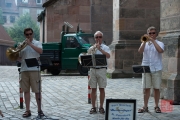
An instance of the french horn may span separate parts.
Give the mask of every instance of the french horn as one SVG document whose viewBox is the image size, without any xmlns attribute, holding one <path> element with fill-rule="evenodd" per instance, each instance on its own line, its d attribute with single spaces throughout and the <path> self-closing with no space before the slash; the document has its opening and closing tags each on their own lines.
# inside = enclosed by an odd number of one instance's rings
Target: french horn
<svg viewBox="0 0 180 120">
<path fill-rule="evenodd" d="M 87 53 L 83 52 L 79 54 L 78 59 L 79 62 L 82 66 L 81 57 L 81 56 L 86 55 L 90 55 L 95 54 L 95 53 L 97 49 L 95 45 L 94 45 L 91 47 L 90 48 Z"/>
<path fill-rule="evenodd" d="M 7 48 L 6 53 L 7 58 L 11 61 L 16 61 L 17 60 L 19 56 L 19 52 L 24 49 L 27 45 L 27 43 L 28 42 L 24 41 L 20 44 L 15 48 L 16 47 L 11 47 Z"/>
<path fill-rule="evenodd" d="M 84 52 L 83 52 L 79 54 L 78 60 L 81 65 L 82 65 L 81 58 L 81 56 L 86 55 L 88 54 Z"/>
</svg>

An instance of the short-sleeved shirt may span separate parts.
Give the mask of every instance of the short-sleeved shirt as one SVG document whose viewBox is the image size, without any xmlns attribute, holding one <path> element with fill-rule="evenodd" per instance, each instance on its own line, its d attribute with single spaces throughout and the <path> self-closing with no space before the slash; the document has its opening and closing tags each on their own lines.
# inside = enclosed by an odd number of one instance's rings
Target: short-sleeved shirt
<svg viewBox="0 0 180 120">
<path fill-rule="evenodd" d="M 98 50 L 94 51 L 92 50 L 93 46 L 91 46 L 88 50 L 88 54 L 103 54 L 102 52 Z M 100 46 L 101 49 L 106 52 L 110 54 L 110 48 L 106 45 L 102 43 Z M 104 67 L 106 67 L 105 65 Z M 93 53 L 93 52 L 94 52 L 95 53 Z M 103 67 L 103 66 L 102 65 L 102 67 Z"/>
<path fill-rule="evenodd" d="M 33 58 L 37 58 L 37 60 L 40 56 L 40 54 L 34 50 L 31 46 L 27 45 L 23 50 L 22 49 L 19 55 L 21 58 L 21 72 L 24 71 L 39 71 L 38 67 L 34 66 L 36 67 L 27 67 L 26 62 L 25 64 L 25 59 Z M 32 42 L 32 44 L 39 48 L 42 48 L 42 43 L 38 41 L 33 39 Z"/>
<path fill-rule="evenodd" d="M 150 45 L 149 42 L 146 42 L 145 48 L 144 49 L 143 56 L 142 65 L 146 65 L 151 67 L 150 68 L 151 72 L 156 71 L 162 70 L 162 53 L 160 53 L 156 50 L 155 46 L 151 43 Z M 164 44 L 161 42 L 157 40 L 155 40 L 158 45 L 164 50 Z"/>
</svg>

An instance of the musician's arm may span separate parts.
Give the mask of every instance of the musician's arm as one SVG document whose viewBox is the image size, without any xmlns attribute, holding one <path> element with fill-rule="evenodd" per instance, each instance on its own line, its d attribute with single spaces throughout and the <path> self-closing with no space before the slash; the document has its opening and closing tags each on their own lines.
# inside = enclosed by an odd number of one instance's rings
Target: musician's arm
<svg viewBox="0 0 180 120">
<path fill-rule="evenodd" d="M 99 50 L 102 54 L 106 55 L 106 58 L 110 58 L 110 54 L 109 53 L 105 51 L 100 48 Z"/>
<path fill-rule="evenodd" d="M 40 48 L 36 46 L 31 43 L 28 45 L 31 46 L 34 50 L 40 54 L 42 54 L 43 51 L 42 48 Z"/>
<path fill-rule="evenodd" d="M 144 51 L 145 46 L 146 42 L 143 42 L 139 48 L 138 51 L 139 53 L 143 53 Z"/>
<path fill-rule="evenodd" d="M 35 43 L 31 43 L 33 42 L 29 40 L 31 39 L 26 39 L 27 44 L 34 49 L 37 53 L 42 54 L 43 50 L 42 49 L 42 45 L 39 41 L 39 44 L 38 42 L 36 47 L 34 44 Z"/>
</svg>

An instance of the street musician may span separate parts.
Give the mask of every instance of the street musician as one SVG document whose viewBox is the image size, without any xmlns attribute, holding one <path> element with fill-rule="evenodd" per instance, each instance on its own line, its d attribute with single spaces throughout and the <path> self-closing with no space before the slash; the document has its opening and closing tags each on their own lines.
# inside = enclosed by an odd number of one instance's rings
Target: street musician
<svg viewBox="0 0 180 120">
<path fill-rule="evenodd" d="M 88 83 L 92 90 L 91 94 L 92 108 L 91 107 L 90 114 L 92 114 L 97 113 L 96 106 L 95 107 L 96 95 L 97 85 L 98 83 L 100 94 L 100 102 L 99 111 L 102 115 L 103 113 L 104 115 L 105 111 L 103 107 L 103 105 L 105 97 L 105 90 L 104 90 L 107 85 L 106 72 L 107 74 L 106 68 L 107 70 L 107 66 L 99 67 L 93 66 L 95 67 L 90 68 L 90 72 L 89 74 L 90 78 L 88 82 Z M 96 42 L 93 46 L 88 49 L 88 54 L 103 54 L 107 57 L 105 58 L 110 58 L 110 48 L 106 45 L 102 43 L 103 33 L 100 31 L 96 31 L 94 35 L 95 41 Z"/>
</svg>

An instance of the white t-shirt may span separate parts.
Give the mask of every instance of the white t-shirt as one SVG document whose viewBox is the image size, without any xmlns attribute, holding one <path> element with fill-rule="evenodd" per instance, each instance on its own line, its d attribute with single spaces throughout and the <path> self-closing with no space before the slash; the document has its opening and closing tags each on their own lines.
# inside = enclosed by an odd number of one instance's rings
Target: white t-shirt
<svg viewBox="0 0 180 120">
<path fill-rule="evenodd" d="M 21 72 L 24 71 L 38 71 L 39 69 L 39 68 L 35 66 L 36 67 L 27 67 L 26 62 L 25 64 L 25 59 L 32 58 L 37 58 L 37 60 L 40 56 L 40 54 L 34 50 L 31 46 L 27 45 L 23 50 L 22 49 L 19 55 L 21 58 Z M 33 39 L 32 42 L 32 44 L 39 48 L 42 48 L 42 46 L 41 42 L 38 41 Z"/>
<path fill-rule="evenodd" d="M 149 42 L 148 43 L 147 41 L 144 49 L 143 56 L 142 65 L 146 65 L 151 67 L 150 68 L 151 72 L 156 71 L 162 70 L 162 53 L 160 53 L 156 50 L 155 46 L 151 43 L 150 45 Z M 155 40 L 158 45 L 164 50 L 164 43 L 161 42 L 157 40 Z"/>
</svg>

